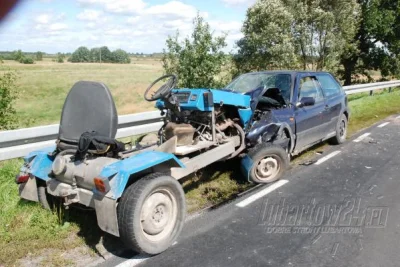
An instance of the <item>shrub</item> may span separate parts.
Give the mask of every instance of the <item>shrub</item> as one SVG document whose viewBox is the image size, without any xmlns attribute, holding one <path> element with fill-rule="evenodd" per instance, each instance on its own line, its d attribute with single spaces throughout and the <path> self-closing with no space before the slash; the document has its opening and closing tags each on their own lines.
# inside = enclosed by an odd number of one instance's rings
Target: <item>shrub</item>
<svg viewBox="0 0 400 267">
<path fill-rule="evenodd" d="M 64 61 L 65 55 L 61 53 L 57 53 L 57 57 L 55 61 L 58 63 L 64 63 Z"/>
<path fill-rule="evenodd" d="M 26 57 L 22 57 L 24 58 L 21 58 L 19 62 L 25 64 L 34 64 L 34 60 L 32 58 Z"/>
<path fill-rule="evenodd" d="M 17 93 L 16 82 L 17 76 L 14 71 L 7 71 L 0 75 L 0 130 L 4 130 L 11 129 L 15 128 L 17 122 L 15 114 L 16 112 L 14 106 L 14 102 L 17 98 Z"/>
</svg>

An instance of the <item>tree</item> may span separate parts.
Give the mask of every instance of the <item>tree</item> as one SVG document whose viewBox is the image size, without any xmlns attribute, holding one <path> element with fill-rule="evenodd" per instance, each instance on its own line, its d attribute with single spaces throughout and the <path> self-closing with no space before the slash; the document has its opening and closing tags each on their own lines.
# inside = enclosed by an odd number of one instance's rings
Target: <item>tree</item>
<svg viewBox="0 0 400 267">
<path fill-rule="evenodd" d="M 246 18 L 242 30 L 244 37 L 237 42 L 238 48 L 238 52 L 234 57 L 234 61 L 236 66 L 240 72 L 256 71 L 265 69 L 286 68 L 292 68 L 297 67 L 298 63 L 294 41 L 291 29 L 294 17 L 281 0 L 258 0 L 255 4 L 247 10 Z"/>
<path fill-rule="evenodd" d="M 113 63 L 113 55 L 107 46 L 104 46 L 99 48 L 100 52 L 100 56 L 101 56 L 100 62 L 109 63 Z"/>
<path fill-rule="evenodd" d="M 113 62 L 116 63 L 127 64 L 131 62 L 131 60 L 128 53 L 125 51 L 121 49 L 118 49 L 112 52 L 112 54 Z"/>
<path fill-rule="evenodd" d="M 100 49 L 98 48 L 92 48 L 90 51 L 90 62 L 100 62 Z"/>
<path fill-rule="evenodd" d="M 346 85 L 351 84 L 354 74 L 363 74 L 368 76 L 367 70 L 380 70 L 383 76 L 394 75 L 400 75 L 400 0 L 394 0 L 390 1 L 384 0 L 357 0 L 361 7 L 362 20 L 353 41 L 357 46 L 347 50 L 341 57 L 341 62 L 343 66 L 343 70 L 342 74 Z"/>
<path fill-rule="evenodd" d="M 358 4 L 355 0 L 258 0 L 255 5 L 249 8 L 242 30 L 245 37 L 238 42 L 239 52 L 234 58 L 237 67 L 243 71 L 282 68 L 298 68 L 301 62 L 301 68 L 319 70 L 336 68 L 339 64 L 339 57 L 346 46 L 355 34 L 358 21 Z"/>
<path fill-rule="evenodd" d="M 179 41 L 179 32 L 173 37 L 169 36 L 166 42 L 166 49 L 163 50 L 162 62 L 165 73 L 170 74 L 177 74 L 179 78 L 178 87 L 198 88 L 204 87 L 206 88 L 219 87 L 225 82 L 222 78 L 218 78 L 221 74 L 223 68 L 227 63 L 227 59 L 226 54 L 221 50 L 227 46 L 225 41 L 226 35 L 214 37 L 211 31 L 208 23 L 201 17 L 197 15 L 193 22 L 194 29 L 190 37 L 186 37 L 183 41 Z"/>
<path fill-rule="evenodd" d="M 74 62 L 90 62 L 90 52 L 88 48 L 83 46 L 80 47 L 74 51 L 69 59 L 69 61 Z"/>
<path fill-rule="evenodd" d="M 24 57 L 24 56 L 21 50 L 16 50 L 18 51 L 14 51 L 12 55 L 12 58 L 16 61 L 20 62 Z"/>
<path fill-rule="evenodd" d="M 17 76 L 15 72 L 11 71 L 6 71 L 0 75 L 0 130 L 6 130 L 15 128 L 16 122 L 14 103 L 17 98 L 17 93 L 16 82 Z"/>
<path fill-rule="evenodd" d="M 356 0 L 308 0 L 304 1 L 292 0 L 283 0 L 294 15 L 295 21 L 293 31 L 297 48 L 303 68 L 304 69 L 311 69 L 320 70 L 327 69 L 334 70 L 338 67 L 340 56 L 346 48 L 351 45 L 350 43 L 355 35 L 360 15 L 359 6 Z"/>
<path fill-rule="evenodd" d="M 35 53 L 36 61 L 42 61 L 43 59 L 43 55 L 44 53 L 40 51 L 39 51 Z"/>
</svg>

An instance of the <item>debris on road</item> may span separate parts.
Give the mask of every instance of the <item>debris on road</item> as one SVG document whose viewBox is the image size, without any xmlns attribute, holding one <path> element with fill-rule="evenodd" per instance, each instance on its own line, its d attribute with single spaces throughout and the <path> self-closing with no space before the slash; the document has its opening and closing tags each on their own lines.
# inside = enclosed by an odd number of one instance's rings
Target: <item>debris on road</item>
<svg viewBox="0 0 400 267">
<path fill-rule="evenodd" d="M 309 160 L 304 162 L 303 162 L 298 165 L 301 165 L 308 166 L 313 164 L 318 161 L 316 160 Z"/>
</svg>

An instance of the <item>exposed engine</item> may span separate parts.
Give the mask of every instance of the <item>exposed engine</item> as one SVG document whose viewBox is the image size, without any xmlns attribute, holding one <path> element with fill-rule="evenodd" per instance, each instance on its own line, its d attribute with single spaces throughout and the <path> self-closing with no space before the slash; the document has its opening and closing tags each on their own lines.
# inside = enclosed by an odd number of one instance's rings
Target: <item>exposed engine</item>
<svg viewBox="0 0 400 267">
<path fill-rule="evenodd" d="M 195 111 L 185 110 L 176 114 L 169 114 L 163 133 L 164 140 L 167 140 L 176 135 L 178 139 L 177 146 L 191 145 L 195 145 L 203 141 L 213 142 L 213 135 L 215 134 L 215 139 L 217 143 L 223 143 L 228 137 L 244 135 L 243 128 L 239 125 L 239 121 L 237 113 L 232 107 L 226 106 L 218 106 L 214 108 L 215 116 L 215 122 L 213 120 L 213 112 Z M 213 133 L 213 129 L 212 124 L 215 123 L 215 133 Z"/>
</svg>

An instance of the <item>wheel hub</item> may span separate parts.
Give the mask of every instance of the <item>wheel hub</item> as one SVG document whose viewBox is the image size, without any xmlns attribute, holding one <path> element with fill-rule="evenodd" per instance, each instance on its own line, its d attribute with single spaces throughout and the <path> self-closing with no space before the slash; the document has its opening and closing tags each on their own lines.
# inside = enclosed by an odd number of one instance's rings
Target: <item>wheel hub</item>
<svg viewBox="0 0 400 267">
<path fill-rule="evenodd" d="M 340 126 L 340 128 L 339 133 L 340 137 L 343 137 L 345 133 L 345 130 L 346 126 L 344 121 L 342 119 Z"/>
<path fill-rule="evenodd" d="M 263 180 L 268 179 L 272 179 L 279 173 L 280 167 L 278 162 L 275 158 L 271 157 L 267 157 L 259 161 L 259 162 L 256 169 L 256 175 L 258 179 Z"/>
<path fill-rule="evenodd" d="M 157 240 L 161 238 L 167 234 L 171 231 L 175 222 L 177 213 L 176 211 L 177 207 L 176 202 L 171 193 L 167 190 L 160 190 L 160 191 L 152 193 L 145 201 L 142 207 L 141 216 L 141 223 L 142 229 L 144 233 L 148 238 Z"/>
</svg>

